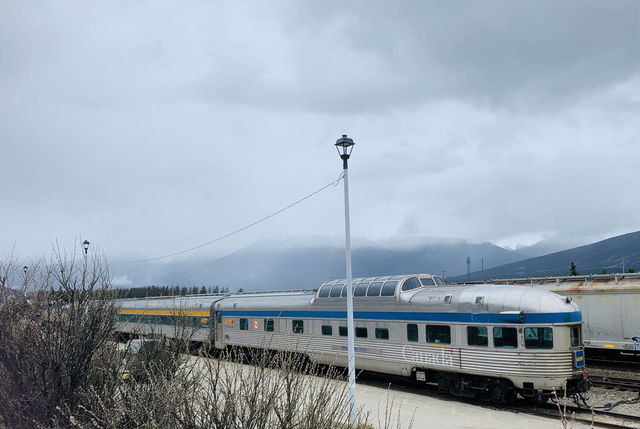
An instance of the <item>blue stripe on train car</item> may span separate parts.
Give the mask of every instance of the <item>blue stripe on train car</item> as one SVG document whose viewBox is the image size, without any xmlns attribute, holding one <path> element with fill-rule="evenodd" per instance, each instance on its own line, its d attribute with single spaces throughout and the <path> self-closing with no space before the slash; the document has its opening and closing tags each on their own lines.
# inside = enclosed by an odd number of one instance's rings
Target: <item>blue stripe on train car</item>
<svg viewBox="0 0 640 429">
<path fill-rule="evenodd" d="M 355 311 L 353 319 L 368 320 L 416 321 L 427 322 L 487 323 L 495 324 L 506 323 L 520 323 L 518 314 L 518 321 L 512 321 L 503 314 L 489 313 L 437 313 L 415 312 L 361 312 Z M 222 310 L 215 313 L 221 313 L 225 316 L 234 316 L 276 318 L 280 317 L 293 318 L 338 319 L 346 319 L 346 311 L 316 311 L 294 310 L 273 311 L 265 310 Z M 544 324 L 582 322 L 581 312 L 545 313 L 524 313 L 524 323 Z"/>
</svg>

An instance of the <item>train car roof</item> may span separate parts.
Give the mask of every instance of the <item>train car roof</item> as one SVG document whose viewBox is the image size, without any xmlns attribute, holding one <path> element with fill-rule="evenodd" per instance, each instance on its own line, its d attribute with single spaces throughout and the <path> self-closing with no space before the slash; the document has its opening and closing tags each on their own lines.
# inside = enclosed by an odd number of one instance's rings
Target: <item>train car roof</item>
<svg viewBox="0 0 640 429">
<path fill-rule="evenodd" d="M 124 309 L 186 309 L 192 309 L 209 308 L 211 304 L 224 298 L 224 295 L 215 295 L 211 296 L 203 295 L 195 295 L 193 296 L 176 296 L 164 297 L 142 298 L 122 299 L 117 302 L 118 307 Z"/>
<path fill-rule="evenodd" d="M 593 294 L 601 292 L 620 293 L 636 293 L 640 292 L 640 273 L 620 273 L 616 274 L 581 275 L 571 276 L 540 277 L 524 278 L 510 278 L 490 280 L 491 284 L 527 286 L 544 289 L 557 293 L 569 295 L 578 294 Z M 470 282 L 458 284 L 477 285 L 483 284 L 486 282 Z"/>
<path fill-rule="evenodd" d="M 407 301 L 413 305 L 419 305 L 426 308 L 443 308 L 447 306 L 455 308 L 461 313 L 498 313 L 511 312 L 538 313 L 563 313 L 579 311 L 577 304 L 566 297 L 541 289 L 518 286 L 485 284 L 474 286 L 458 286 L 434 289 L 418 289 Z"/>
<path fill-rule="evenodd" d="M 293 308 L 307 308 L 315 298 L 315 289 L 308 291 L 286 292 L 275 292 L 248 294 L 240 294 L 227 296 L 216 304 L 216 310 L 231 310 L 240 307 L 244 309 L 250 308 L 251 309 L 270 308 L 279 307 L 288 309 Z"/>
</svg>

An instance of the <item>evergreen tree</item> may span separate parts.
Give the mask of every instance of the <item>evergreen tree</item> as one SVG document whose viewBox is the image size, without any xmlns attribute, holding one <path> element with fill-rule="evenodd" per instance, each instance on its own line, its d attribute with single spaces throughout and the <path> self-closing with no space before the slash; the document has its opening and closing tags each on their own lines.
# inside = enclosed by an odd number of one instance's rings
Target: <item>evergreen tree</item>
<svg viewBox="0 0 640 429">
<path fill-rule="evenodd" d="M 575 276 L 579 274 L 578 273 L 575 266 L 574 262 L 571 262 L 570 273 L 571 276 Z"/>
</svg>

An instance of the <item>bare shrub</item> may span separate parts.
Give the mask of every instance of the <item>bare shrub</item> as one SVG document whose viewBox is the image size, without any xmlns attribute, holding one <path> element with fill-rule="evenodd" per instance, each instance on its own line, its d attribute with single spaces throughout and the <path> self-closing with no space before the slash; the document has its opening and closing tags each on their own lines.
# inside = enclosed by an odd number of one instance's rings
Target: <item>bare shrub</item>
<svg viewBox="0 0 640 429">
<path fill-rule="evenodd" d="M 0 303 L 0 373 L 0 417 L 7 427 L 28 427 L 39 426 L 48 427 L 55 421 L 63 422 L 65 413 L 60 410 L 76 410 L 81 401 L 82 391 L 89 388 L 100 390 L 101 368 L 94 366 L 94 360 L 102 354 L 112 334 L 114 325 L 114 310 L 113 301 L 109 296 L 109 275 L 105 265 L 98 257 L 78 263 L 74 254 L 69 256 L 56 247 L 50 262 L 35 264 L 25 275 L 24 282 L 17 288 L 12 289 L 11 279 L 15 278 L 16 264 L 11 260 L 0 264 L 0 271 L 4 273 Z"/>
</svg>

